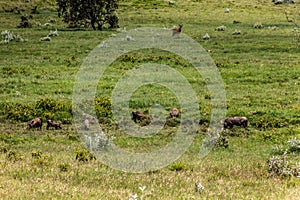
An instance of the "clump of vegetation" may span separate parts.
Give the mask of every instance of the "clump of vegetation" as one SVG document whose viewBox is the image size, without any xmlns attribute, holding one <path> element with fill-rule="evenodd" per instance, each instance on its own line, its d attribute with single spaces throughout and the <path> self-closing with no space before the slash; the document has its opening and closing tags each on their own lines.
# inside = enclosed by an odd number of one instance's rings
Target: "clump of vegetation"
<svg viewBox="0 0 300 200">
<path fill-rule="evenodd" d="M 296 139 L 297 138 L 293 138 L 289 140 L 288 140 L 286 144 L 284 145 L 278 146 L 278 145 L 273 147 L 272 153 L 276 155 L 280 155 L 286 152 L 287 153 L 300 153 L 300 140 Z"/>
<path fill-rule="evenodd" d="M 28 17 L 23 15 L 22 17 L 21 15 L 21 21 L 19 25 L 16 27 L 21 28 L 31 28 L 32 26 L 32 24 L 28 21 Z"/>
<path fill-rule="evenodd" d="M 37 150 L 32 152 L 31 151 L 31 155 L 34 160 L 33 159 L 33 164 L 35 164 L 39 166 L 48 166 L 50 164 L 47 159 L 49 157 L 45 154 L 44 154 L 42 150 Z"/>
<path fill-rule="evenodd" d="M 80 140 L 76 134 L 69 132 L 67 134 L 68 139 L 74 141 L 80 141 Z"/>
<path fill-rule="evenodd" d="M 11 32 L 7 30 L 4 31 L 2 31 L 1 34 L 2 37 L 1 44 L 7 44 L 13 41 L 20 42 L 22 42 L 27 41 L 20 36 L 19 35 L 15 35 Z"/>
<path fill-rule="evenodd" d="M 63 22 L 68 23 L 68 27 L 72 28 L 79 27 L 84 26 L 82 27 L 87 27 L 91 26 L 95 30 L 102 30 L 104 25 L 108 23 L 111 28 L 118 28 L 118 17 L 115 10 L 119 7 L 117 1 L 113 0 L 84 1 L 74 0 L 56 0 L 58 8 L 58 16 L 63 18 Z"/>
<path fill-rule="evenodd" d="M 45 37 L 40 38 L 40 41 L 51 41 L 51 37 L 47 36 Z"/>
<path fill-rule="evenodd" d="M 57 37 L 59 35 L 57 29 L 54 31 L 50 31 L 50 34 L 49 32 L 48 37 Z"/>
<path fill-rule="evenodd" d="M 95 100 L 95 102 L 96 114 L 98 118 L 110 118 L 112 117 L 111 104 L 112 104 L 110 98 L 106 96 L 102 96 L 104 97 L 97 97 Z"/>
<path fill-rule="evenodd" d="M 294 176 L 296 177 L 300 175 L 300 163 L 293 164 L 292 162 L 291 165 L 287 159 L 288 154 L 289 155 L 298 154 L 300 153 L 300 140 L 296 139 L 297 138 L 293 138 L 289 140 L 288 140 L 285 146 L 276 146 L 274 147 L 272 153 L 276 155 L 274 155 L 268 160 L 269 168 L 269 172 L 279 176 L 285 176 L 283 177 L 290 176 Z"/>
<path fill-rule="evenodd" d="M 91 153 L 87 150 L 85 149 L 77 149 L 75 153 L 76 153 L 76 160 L 82 162 L 86 162 L 92 160 L 96 160 L 96 157 Z"/>
<path fill-rule="evenodd" d="M 35 116 L 40 116 L 45 118 L 47 119 L 60 120 L 62 123 L 67 124 L 71 123 L 72 119 L 72 105 L 65 102 L 47 98 L 43 98 L 38 100 L 35 104 L 23 103 L 1 102 L 0 105 L 0 114 L 6 116 L 6 118 L 10 120 L 26 122 L 30 119 L 37 117 Z"/>
<path fill-rule="evenodd" d="M 180 163 L 173 163 L 173 164 L 169 166 L 169 170 L 172 171 L 185 171 L 190 169 L 191 168 L 187 165 L 183 163 L 179 162 Z"/>
<path fill-rule="evenodd" d="M 226 30 L 226 26 L 222 25 L 223 26 L 216 27 L 216 29 L 214 30 L 219 31 L 225 31 Z"/>
<path fill-rule="evenodd" d="M 69 171 L 70 167 L 70 164 L 66 163 L 61 163 L 63 164 L 58 164 L 58 169 L 59 167 L 60 172 L 65 172 Z"/>
<path fill-rule="evenodd" d="M 0 146 L 0 153 L 4 153 L 4 154 L 8 152 L 10 149 L 8 146 Z"/>
<path fill-rule="evenodd" d="M 23 159 L 21 153 L 20 155 L 17 151 L 13 150 L 9 150 L 7 153 L 7 159 L 14 162 L 17 161 L 22 160 Z"/>
<path fill-rule="evenodd" d="M 195 192 L 199 193 L 199 194 L 203 193 L 204 189 L 205 189 L 203 185 L 199 182 L 196 182 L 195 185 Z"/>
<path fill-rule="evenodd" d="M 33 151 L 31 154 L 32 158 L 33 158 L 37 159 L 42 158 L 43 154 L 42 150 L 36 150 L 38 151 Z"/>
<path fill-rule="evenodd" d="M 256 23 L 252 26 L 256 29 L 260 29 L 264 28 L 264 25 L 261 23 L 258 22 Z"/>
<path fill-rule="evenodd" d="M 286 151 L 283 155 L 279 156 L 272 156 L 268 161 L 268 172 L 278 176 L 287 177 L 295 176 L 296 177 L 300 176 L 300 166 L 296 164 L 290 164 L 287 160 L 287 153 Z"/>
</svg>

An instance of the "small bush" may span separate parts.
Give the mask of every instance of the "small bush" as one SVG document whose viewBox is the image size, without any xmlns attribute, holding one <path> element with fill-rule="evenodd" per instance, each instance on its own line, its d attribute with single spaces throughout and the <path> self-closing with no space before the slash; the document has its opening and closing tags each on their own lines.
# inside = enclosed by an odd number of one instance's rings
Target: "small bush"
<svg viewBox="0 0 300 200">
<path fill-rule="evenodd" d="M 8 152 L 10 150 L 9 147 L 5 146 L 0 146 L 0 153 L 4 153 L 4 154 Z"/>
<path fill-rule="evenodd" d="M 104 117 L 110 118 L 112 117 L 111 106 L 111 99 L 110 101 L 109 97 L 104 96 L 102 97 L 96 98 L 95 101 L 96 112 L 97 118 Z"/>
<path fill-rule="evenodd" d="M 272 156 L 268 161 L 268 169 L 269 173 L 279 176 L 285 177 L 289 177 L 293 176 L 298 177 L 300 174 L 300 166 L 289 164 L 289 162 L 287 160 L 287 152 L 286 152 L 281 156 Z"/>
<path fill-rule="evenodd" d="M 70 132 L 68 132 L 67 135 L 68 139 L 72 141 L 80 141 L 80 140 L 77 135 Z"/>
<path fill-rule="evenodd" d="M 7 154 L 7 158 L 8 160 L 16 162 L 15 161 L 23 160 L 22 159 L 22 158 L 21 154 L 18 153 L 14 150 L 9 150 Z"/>
<path fill-rule="evenodd" d="M 172 164 L 170 167 L 169 165 L 169 170 L 172 171 L 178 171 L 189 170 L 189 166 L 185 165 L 187 164 L 181 163 L 176 163 Z"/>
<path fill-rule="evenodd" d="M 76 159 L 77 161 L 86 162 L 91 160 L 95 160 L 97 158 L 94 155 L 87 150 L 85 149 L 77 149 L 76 152 Z"/>
<path fill-rule="evenodd" d="M 8 133 L 1 133 L 0 136 L 0 141 L 2 141 L 6 143 L 6 144 L 13 145 L 21 144 L 25 142 L 25 139 L 24 138 L 19 136 L 15 136 L 14 134 Z"/>
<path fill-rule="evenodd" d="M 13 41 L 19 42 L 23 42 L 27 40 L 24 40 L 21 36 L 17 35 L 15 35 L 11 32 L 7 30 L 1 32 L 2 40 L 0 43 L 3 44 L 7 44 Z"/>
<path fill-rule="evenodd" d="M 225 31 L 226 30 L 226 26 L 223 25 L 218 27 L 214 30 L 219 31 Z"/>
<path fill-rule="evenodd" d="M 67 163 L 62 163 L 64 164 L 58 164 L 58 169 L 59 167 L 60 172 L 65 172 L 69 171 L 70 167 L 71 166 Z"/>
<path fill-rule="evenodd" d="M 300 140 L 299 140 L 295 138 L 291 138 L 293 139 L 288 140 L 285 145 L 278 145 L 273 147 L 272 152 L 275 155 L 281 155 L 285 153 L 285 152 L 288 153 L 300 153 Z"/>
<path fill-rule="evenodd" d="M 40 150 L 38 150 L 31 153 L 32 158 L 33 158 L 37 159 L 42 158 L 43 154 L 44 153 Z"/>
<path fill-rule="evenodd" d="M 260 29 L 264 28 L 263 24 L 261 23 L 256 23 L 252 26 L 256 29 Z"/>
</svg>

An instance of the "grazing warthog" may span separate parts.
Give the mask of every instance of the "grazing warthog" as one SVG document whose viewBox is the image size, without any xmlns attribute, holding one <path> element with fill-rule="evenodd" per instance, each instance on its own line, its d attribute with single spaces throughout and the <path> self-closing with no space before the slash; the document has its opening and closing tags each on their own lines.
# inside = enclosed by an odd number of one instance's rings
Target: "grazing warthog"
<svg viewBox="0 0 300 200">
<path fill-rule="evenodd" d="M 229 128 L 227 127 L 232 128 L 233 128 L 234 125 L 239 126 L 244 126 L 242 127 L 247 128 L 248 126 L 248 119 L 246 117 L 238 116 L 232 116 L 234 117 L 230 117 L 224 120 L 224 129 Z"/>
<path fill-rule="evenodd" d="M 40 128 L 41 131 L 42 127 L 42 124 L 43 122 L 41 117 L 39 118 L 35 118 L 31 120 L 27 123 L 27 128 L 28 130 L 32 128 Z"/>
<path fill-rule="evenodd" d="M 84 122 L 84 126 L 85 130 L 89 130 L 90 126 L 90 121 L 87 119 L 85 119 Z"/>
<path fill-rule="evenodd" d="M 153 116 L 151 115 L 145 114 L 139 111 L 133 111 L 132 114 L 132 120 L 135 122 L 139 121 L 143 119 L 153 119 Z"/>
<path fill-rule="evenodd" d="M 170 116 L 171 118 L 178 117 L 179 117 L 179 110 L 176 108 L 172 108 L 170 112 Z"/>
<path fill-rule="evenodd" d="M 62 129 L 61 124 L 61 122 L 57 122 L 52 120 L 47 120 L 47 127 L 46 128 L 48 131 L 49 127 L 54 127 L 56 129 Z"/>
</svg>

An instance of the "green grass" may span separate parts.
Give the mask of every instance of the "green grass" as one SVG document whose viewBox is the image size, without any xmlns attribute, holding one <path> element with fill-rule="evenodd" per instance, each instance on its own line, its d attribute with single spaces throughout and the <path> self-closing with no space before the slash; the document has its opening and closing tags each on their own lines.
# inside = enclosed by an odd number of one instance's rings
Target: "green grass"
<svg viewBox="0 0 300 200">
<path fill-rule="evenodd" d="M 204 158 L 200 159 L 198 154 L 208 130 L 211 110 L 210 95 L 203 79 L 187 61 L 169 53 L 151 49 L 120 56 L 106 71 L 98 85 L 96 96 L 97 115 L 102 121 L 101 127 L 117 145 L 131 152 L 150 152 L 170 142 L 178 128 L 178 122 L 167 124 L 155 137 L 139 138 L 129 136 L 120 131 L 111 118 L 109 97 L 118 80 L 129 70 L 141 64 L 150 62 L 168 65 L 184 75 L 195 91 L 199 101 L 200 117 L 205 123 L 199 126 L 198 131 L 191 146 L 178 160 L 162 169 L 146 173 L 137 174 L 123 172 L 109 168 L 97 160 L 90 160 L 83 162 L 76 160 L 76 155 L 85 148 L 76 135 L 75 126 L 72 122 L 72 94 L 77 72 L 84 60 L 95 47 L 112 34 L 117 32 L 113 30 L 96 31 L 79 29 L 68 29 L 57 16 L 55 9 L 55 1 L 33 1 L 29 4 L 16 0 L 0 2 L 0 31 L 9 30 L 27 40 L 26 42 L 13 42 L 0 45 L 0 194 L 3 199 L 127 199 L 135 193 L 142 199 L 296 199 L 300 194 L 300 178 L 278 176 L 268 173 L 268 160 L 273 154 L 273 146 L 285 145 L 290 138 L 300 139 L 299 67 L 300 49 L 295 40 L 294 24 L 287 22 L 284 13 L 285 8 L 299 25 L 299 3 L 291 5 L 274 5 L 269 1 L 211 1 L 187 1 L 179 0 L 173 5 L 169 5 L 167 1 L 120 1 L 119 15 L 121 28 L 132 29 L 140 27 L 164 27 L 171 28 L 180 23 L 184 24 L 183 33 L 194 39 L 209 52 L 220 72 L 226 89 L 227 115 L 243 115 L 249 118 L 250 126 L 248 130 L 236 128 L 228 132 L 229 148 L 216 147 Z M 174 94 L 161 86 L 154 84 L 141 87 L 132 94 L 127 112 L 137 109 L 148 112 L 151 105 L 156 102 L 164 106 L 166 117 L 170 108 L 179 104 Z M 38 115 L 45 119 L 52 118 L 63 121 L 63 130 L 26 130 L 26 121 Z M 30 14 L 30 10 L 34 5 L 38 5 L 39 14 L 32 14 L 32 28 L 21 29 L 16 28 L 20 21 L 21 14 Z M 57 28 L 59 35 L 48 42 L 43 42 L 39 39 Z M 287 159 L 292 164 L 299 162 L 300 156 L 297 152 L 288 154 Z M 194 185 L 199 181 L 205 188 L 202 194 L 195 192 Z M 258 22 L 264 25 L 265 29 L 254 29 L 253 25 Z M 43 26 L 50 19 L 57 19 L 50 27 Z M 226 25 L 226 31 L 215 31 L 215 27 Z M 6 12 L 18 5 L 21 12 Z M 212 38 L 207 41 L 201 39 L 206 32 Z M 241 31 L 241 35 L 231 35 L 236 29 Z M 267 26 L 277 26 L 278 30 L 269 30 Z M 92 102 L 82 102 L 82 107 L 90 104 Z M 147 186 L 143 193 L 138 187 Z M 227 7 L 231 9 L 230 13 L 223 12 Z M 242 22 L 234 25 L 233 20 Z M 36 22 L 40 22 L 42 26 L 36 26 Z"/>
</svg>

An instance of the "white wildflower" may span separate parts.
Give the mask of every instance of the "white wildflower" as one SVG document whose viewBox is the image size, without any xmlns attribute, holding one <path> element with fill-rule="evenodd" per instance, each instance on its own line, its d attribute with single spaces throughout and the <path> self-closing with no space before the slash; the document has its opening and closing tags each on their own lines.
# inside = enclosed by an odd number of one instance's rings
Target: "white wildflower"
<svg viewBox="0 0 300 200">
<path fill-rule="evenodd" d="M 204 187 L 200 182 L 196 182 L 198 183 L 195 183 L 195 191 L 199 193 L 200 194 L 204 191 Z"/>
<path fill-rule="evenodd" d="M 48 36 L 40 38 L 40 41 L 51 41 L 51 38 Z"/>
<path fill-rule="evenodd" d="M 55 37 L 59 35 L 57 29 L 54 31 L 50 31 L 50 34 L 49 32 L 48 37 Z"/>
<path fill-rule="evenodd" d="M 209 40 L 210 38 L 209 34 L 207 33 L 201 38 L 204 40 Z"/>
<path fill-rule="evenodd" d="M 226 30 L 226 26 L 223 25 L 218 27 L 214 30 L 219 31 L 225 31 Z"/>
</svg>

